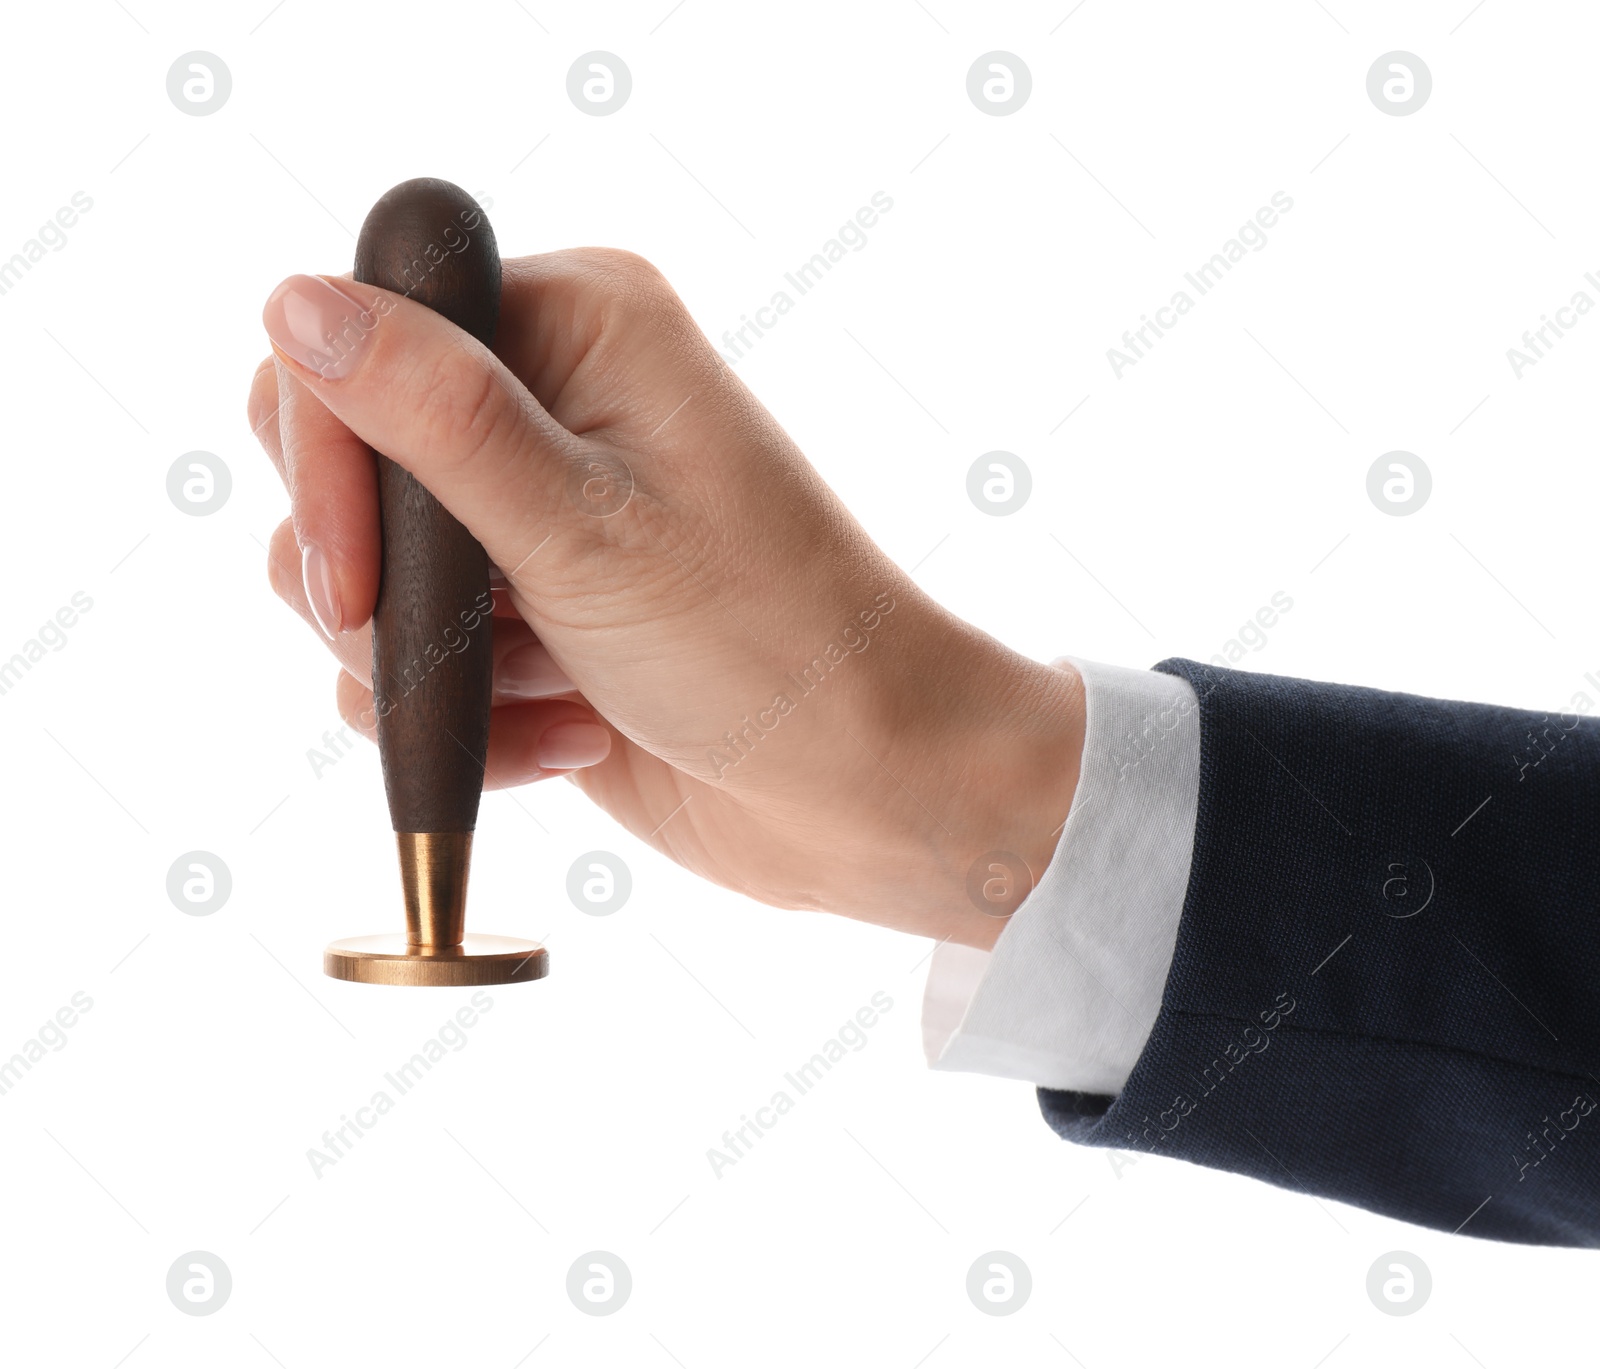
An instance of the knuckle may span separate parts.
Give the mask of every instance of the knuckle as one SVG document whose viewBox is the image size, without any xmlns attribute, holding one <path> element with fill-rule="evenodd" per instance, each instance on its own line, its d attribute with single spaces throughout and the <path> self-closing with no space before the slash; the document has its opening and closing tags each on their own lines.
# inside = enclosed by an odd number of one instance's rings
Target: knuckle
<svg viewBox="0 0 1600 1369">
<path fill-rule="evenodd" d="M 423 371 L 419 378 L 418 405 L 427 457 L 432 467 L 447 473 L 458 473 L 517 446 L 522 412 L 514 397 L 506 392 L 495 367 L 459 348 L 451 348 Z"/>
<path fill-rule="evenodd" d="M 592 269 L 620 284 L 627 283 L 642 285 L 665 281 L 664 275 L 649 260 L 641 255 L 625 249 L 602 247 L 586 249 L 585 254 Z"/>
<path fill-rule="evenodd" d="M 646 258 L 630 251 L 612 248 L 587 249 L 584 269 L 590 284 L 609 304 L 627 314 L 655 314 L 678 305 L 677 296 L 664 274 Z"/>
</svg>

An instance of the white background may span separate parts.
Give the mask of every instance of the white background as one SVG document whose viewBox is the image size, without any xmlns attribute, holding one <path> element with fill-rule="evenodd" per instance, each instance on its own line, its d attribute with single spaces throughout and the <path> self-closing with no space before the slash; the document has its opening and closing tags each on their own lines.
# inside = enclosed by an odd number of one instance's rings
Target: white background
<svg viewBox="0 0 1600 1369">
<path fill-rule="evenodd" d="M 552 978 L 492 992 L 494 1010 L 345 1160 L 315 1178 L 305 1154 L 466 999 L 324 980 L 325 941 L 400 925 L 397 882 L 375 754 L 365 745 L 316 777 L 306 756 L 337 720 L 331 661 L 266 587 L 264 545 L 287 500 L 242 415 L 267 293 L 289 272 L 345 270 L 367 206 L 395 181 L 438 174 L 483 197 L 507 256 L 581 244 L 625 245 L 658 262 L 709 335 L 735 326 L 880 189 L 895 207 L 738 367 L 886 550 L 950 606 L 1025 652 L 1146 665 L 1173 653 L 1206 659 L 1280 589 L 1295 601 L 1248 668 L 1551 709 L 1592 685 L 1597 319 L 1586 319 L 1518 380 L 1504 353 L 1597 270 L 1595 15 L 1578 4 L 1190 3 L 721 3 L 340 5 L 85 3 L 6 7 L 4 258 L 81 190 L 94 207 L 0 302 L 7 466 L 0 659 L 82 590 L 94 607 L 1 701 L 8 929 L 0 964 L 0 1056 L 15 1050 L 77 990 L 95 1006 L 0 1102 L 0 1357 L 49 1365 L 793 1365 L 1354 1364 L 1560 1363 L 1581 1346 L 1593 1256 L 1452 1238 L 1159 1158 L 1126 1165 L 1054 1138 L 1026 1085 L 925 1070 L 917 1022 L 927 943 L 838 919 L 771 911 L 697 882 L 616 829 L 565 783 L 487 797 L 476 851 L 473 925 L 548 940 Z M 705 1152 L 880 989 L 894 1009 L 738 1166 L 714 1178 Z M 1295 203 L 1256 252 L 1119 380 L 1104 354 L 1280 190 Z M 564 891 L 573 859 L 596 848 L 620 854 L 634 874 L 628 906 L 604 920 L 578 913 Z M 1033 1298 L 1011 1318 L 981 1316 L 963 1291 L 971 1261 L 998 1248 L 1029 1263 Z M 216 1316 L 180 1316 L 163 1289 L 173 1259 L 198 1248 L 227 1261 L 235 1289 Z M 616 1316 L 584 1317 L 564 1293 L 571 1261 L 599 1248 L 629 1263 L 635 1291 Z M 1420 1314 L 1386 1318 L 1366 1298 L 1367 1268 L 1395 1248 L 1426 1260 L 1435 1290 Z M 1001 448 L 1028 462 L 1034 496 L 1010 518 L 984 516 L 964 492 L 973 458 Z M 1395 448 L 1425 459 L 1435 490 L 1420 514 L 1387 517 L 1366 496 L 1367 467 Z M 620 113 L 592 118 L 567 98 L 567 67 L 594 48 L 622 56 L 635 85 Z M 1367 68 L 1395 48 L 1421 55 L 1435 84 L 1418 114 L 1391 118 L 1367 99 Z M 234 892 L 214 916 L 186 917 L 166 897 L 170 863 L 197 848 L 227 862 Z M 1033 96 L 1008 118 L 982 114 L 965 93 L 968 66 L 994 48 L 1028 63 Z M 164 86 L 173 59 L 197 48 L 223 57 L 233 95 L 208 118 L 179 112 Z M 164 487 L 173 460 L 198 448 L 230 467 L 232 498 L 208 518 L 178 512 Z"/>
</svg>

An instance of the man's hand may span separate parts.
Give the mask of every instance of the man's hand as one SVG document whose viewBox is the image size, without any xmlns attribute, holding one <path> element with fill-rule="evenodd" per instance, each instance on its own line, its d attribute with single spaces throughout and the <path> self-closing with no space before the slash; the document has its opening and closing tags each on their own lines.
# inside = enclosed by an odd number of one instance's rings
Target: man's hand
<svg viewBox="0 0 1600 1369">
<path fill-rule="evenodd" d="M 827 910 L 934 937 L 989 947 L 1004 923 L 969 893 L 970 877 L 994 851 L 1020 856 L 1036 879 L 1050 858 L 1075 789 L 1085 721 L 1077 674 L 1026 660 L 939 607 L 882 553 L 704 337 L 668 283 L 644 260 L 622 251 L 582 249 L 504 262 L 503 304 L 493 353 L 428 309 L 373 287 L 317 277 L 292 276 L 275 291 L 263 315 L 276 351 L 251 384 L 249 419 L 290 490 L 293 514 L 273 535 L 269 571 L 274 589 L 328 639 L 342 667 L 337 701 L 348 722 L 373 736 L 369 633 L 380 562 L 373 447 L 408 468 L 483 544 L 506 582 L 497 592 L 496 687 L 486 784 L 505 787 L 564 773 L 631 831 L 698 874 L 769 904 Z"/>
</svg>

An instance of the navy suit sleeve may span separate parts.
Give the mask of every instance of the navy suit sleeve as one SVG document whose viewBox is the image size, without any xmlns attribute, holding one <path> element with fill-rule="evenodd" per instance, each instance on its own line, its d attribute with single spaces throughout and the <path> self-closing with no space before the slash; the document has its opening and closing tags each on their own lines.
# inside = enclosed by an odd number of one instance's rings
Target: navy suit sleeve
<svg viewBox="0 0 1600 1369">
<path fill-rule="evenodd" d="M 1156 1024 L 1124 1090 L 1115 1097 L 1040 1089 L 1044 1117 L 1061 1136 L 1079 1143 L 1173 1156 L 1450 1232 L 1529 1243 L 1600 1247 L 1600 1010 L 1600 721 L 1232 671 L 1173 658 L 1155 668 L 1187 679 L 1199 697 L 1200 779 L 1192 864 L 1177 941 Z"/>
</svg>

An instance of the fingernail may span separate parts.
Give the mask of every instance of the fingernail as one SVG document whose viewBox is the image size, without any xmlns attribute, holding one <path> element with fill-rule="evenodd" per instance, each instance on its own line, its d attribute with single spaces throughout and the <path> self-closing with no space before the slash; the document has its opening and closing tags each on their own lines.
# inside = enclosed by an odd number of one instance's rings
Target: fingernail
<svg viewBox="0 0 1600 1369">
<path fill-rule="evenodd" d="M 536 641 L 512 649 L 500 662 L 495 671 L 495 693 L 507 699 L 520 700 L 541 699 L 572 691 L 576 686 L 554 661 L 545 647 Z"/>
<path fill-rule="evenodd" d="M 329 560 L 316 544 L 307 543 L 303 549 L 302 568 L 304 586 L 311 609 L 318 624 L 330 641 L 336 638 L 343 626 L 342 611 Z"/>
<path fill-rule="evenodd" d="M 274 290 L 263 309 L 263 324 L 270 338 L 285 355 L 327 380 L 345 378 L 354 368 L 377 321 L 376 315 L 320 277 L 298 275 L 287 278 Z"/>
<path fill-rule="evenodd" d="M 604 759 L 610 751 L 610 736 L 606 729 L 595 723 L 584 721 L 557 723 L 546 730 L 538 744 L 537 763 L 544 770 L 570 770 L 592 765 Z"/>
</svg>

